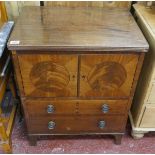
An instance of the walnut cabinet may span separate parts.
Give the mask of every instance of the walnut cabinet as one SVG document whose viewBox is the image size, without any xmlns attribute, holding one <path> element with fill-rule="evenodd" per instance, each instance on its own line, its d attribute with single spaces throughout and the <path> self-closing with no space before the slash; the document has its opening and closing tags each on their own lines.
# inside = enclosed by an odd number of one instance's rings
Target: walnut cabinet
<svg viewBox="0 0 155 155">
<path fill-rule="evenodd" d="M 145 53 L 148 49 L 148 45 L 130 13 L 126 11 L 117 9 L 107 10 L 97 8 L 93 9 L 75 8 L 60 8 L 54 7 L 50 9 L 47 7 L 42 8 L 38 7 L 26 7 L 21 14 L 8 43 L 9 50 L 12 50 L 12 57 L 18 85 L 23 106 L 29 139 L 31 144 L 34 146 L 39 135 L 70 135 L 110 134 L 114 135 L 116 144 L 120 144 L 121 138 L 124 133 L 128 116 L 128 112 L 130 108 L 136 85 L 142 65 Z M 30 16 L 27 21 L 23 19 Z M 115 20 L 118 16 L 122 18 Z"/>
</svg>

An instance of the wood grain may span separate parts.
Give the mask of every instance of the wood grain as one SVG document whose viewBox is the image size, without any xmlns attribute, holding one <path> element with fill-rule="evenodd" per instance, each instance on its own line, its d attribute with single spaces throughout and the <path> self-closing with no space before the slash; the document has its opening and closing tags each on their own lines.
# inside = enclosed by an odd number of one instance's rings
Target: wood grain
<svg viewBox="0 0 155 155">
<path fill-rule="evenodd" d="M 78 106 L 77 106 L 79 110 L 78 114 L 81 115 L 107 115 L 111 114 L 115 115 L 124 114 L 127 112 L 127 100 L 81 100 L 79 101 L 78 102 Z M 109 110 L 106 112 L 103 111 L 103 106 L 107 106 Z"/>
<path fill-rule="evenodd" d="M 132 16 L 127 10 L 121 9 L 112 9 L 90 8 L 70 8 L 60 7 L 62 8 L 54 7 L 51 10 L 51 7 L 25 7 L 18 20 L 12 33 L 8 43 L 8 48 L 11 50 L 40 50 L 44 49 L 52 51 L 89 51 L 135 51 L 146 50 L 148 49 L 148 45 L 146 41 L 134 20 Z M 19 40 L 21 43 L 14 45 L 9 42 L 14 40 Z"/>
<path fill-rule="evenodd" d="M 71 7 L 75 8 L 80 7 L 85 7 L 85 8 L 89 7 L 93 7 L 108 8 L 119 8 L 130 9 L 131 2 L 127 1 L 120 1 L 122 2 L 116 1 L 106 1 L 108 2 L 102 1 L 77 1 L 78 2 L 74 1 L 75 2 L 69 1 L 68 2 L 62 1 L 48 1 L 43 3 L 45 3 L 45 6 L 56 7 L 54 6 L 65 7 Z"/>
<path fill-rule="evenodd" d="M 73 115 L 104 115 L 115 114 L 113 115 L 121 114 L 125 114 L 127 111 L 127 100 L 64 100 L 58 99 L 54 100 L 50 99 L 45 99 L 40 98 L 36 99 L 29 99 L 25 100 L 23 104 L 25 111 L 28 115 L 28 117 L 33 117 L 48 116 Z M 53 106 L 53 112 L 49 113 L 47 112 L 49 104 L 51 106 Z M 106 112 L 103 111 L 103 106 L 104 106 L 108 107 L 108 111 Z M 33 110 L 36 109 L 35 111 Z M 37 106 L 37 110 L 36 108 Z"/>
<path fill-rule="evenodd" d="M 27 54 L 23 55 L 18 56 L 18 57 L 20 68 L 23 83 L 24 91 L 26 96 L 39 97 L 37 96 L 44 97 L 63 97 L 68 96 L 66 97 L 73 96 L 71 97 L 77 96 L 77 70 L 78 64 L 77 60 L 78 60 L 76 55 L 46 55 L 25 55 Z"/>
<path fill-rule="evenodd" d="M 120 144 L 122 135 L 125 129 L 129 111 L 145 54 L 148 50 L 148 45 L 130 13 L 124 9 L 109 9 L 76 7 L 44 7 L 25 7 L 20 17 L 13 32 L 10 40 L 20 40 L 20 45 L 12 45 L 8 42 L 8 48 L 18 50 L 13 57 L 17 68 L 17 79 L 22 87 L 23 95 L 21 98 L 24 109 L 25 117 L 29 136 L 32 136 L 32 143 L 36 144 L 37 135 L 82 134 L 113 134 L 117 144 Z M 47 110 L 48 105 L 53 105 L 56 110 L 52 113 L 48 113 Z M 54 129 L 48 129 L 48 122 L 53 125 Z M 23 20 L 27 16 L 27 21 Z M 105 110 L 103 111 L 103 105 Z"/>
<path fill-rule="evenodd" d="M 12 56 L 14 69 L 16 77 L 16 83 L 20 92 L 19 91 L 20 94 L 18 95 L 22 96 L 26 95 L 24 93 L 23 83 L 21 75 L 21 72 L 19 66 L 20 68 L 18 58 L 16 54 L 16 51 L 12 51 Z"/>
<path fill-rule="evenodd" d="M 115 97 L 129 97 L 132 84 L 138 60 L 138 55 L 134 54 L 120 54 L 114 55 L 116 54 L 111 54 L 105 55 L 107 54 L 104 54 L 100 55 L 82 55 L 81 58 L 80 80 L 80 96 L 98 96 Z"/>
<path fill-rule="evenodd" d="M 30 122 L 29 127 L 29 134 L 66 134 L 81 133 L 85 134 L 90 133 L 95 133 L 114 132 L 120 132 L 124 130 L 124 125 L 123 123 L 124 119 L 123 115 L 114 116 L 110 116 L 110 115 L 108 116 L 93 116 L 87 117 L 89 116 L 75 117 L 52 117 L 31 117 L 29 121 Z M 53 130 L 48 129 L 48 123 L 51 121 L 55 122 L 55 127 Z M 100 129 L 99 126 L 99 121 L 104 120 L 106 124 L 105 127 L 106 128 Z"/>
</svg>

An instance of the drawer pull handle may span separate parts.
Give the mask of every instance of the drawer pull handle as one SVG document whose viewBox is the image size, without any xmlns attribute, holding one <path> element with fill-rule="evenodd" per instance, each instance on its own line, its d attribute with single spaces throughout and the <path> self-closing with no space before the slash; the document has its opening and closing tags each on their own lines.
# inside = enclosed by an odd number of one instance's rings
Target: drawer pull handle
<svg viewBox="0 0 155 155">
<path fill-rule="evenodd" d="M 107 104 L 103 104 L 105 105 L 102 105 L 102 112 L 104 113 L 108 113 L 109 111 L 109 106 Z"/>
<path fill-rule="evenodd" d="M 48 123 L 48 129 L 50 129 L 50 130 L 55 128 L 55 122 L 51 121 Z"/>
<path fill-rule="evenodd" d="M 99 121 L 99 128 L 101 129 L 105 128 L 106 123 L 104 122 L 106 121 Z"/>
<path fill-rule="evenodd" d="M 53 113 L 54 111 L 54 106 L 52 105 L 48 105 L 47 108 L 47 113 Z"/>
</svg>

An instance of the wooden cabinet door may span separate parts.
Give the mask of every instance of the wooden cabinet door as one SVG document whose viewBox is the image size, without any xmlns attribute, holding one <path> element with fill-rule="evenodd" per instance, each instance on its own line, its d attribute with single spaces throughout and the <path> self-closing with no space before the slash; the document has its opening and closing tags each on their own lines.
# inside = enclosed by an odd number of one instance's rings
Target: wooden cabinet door
<svg viewBox="0 0 155 155">
<path fill-rule="evenodd" d="M 81 58 L 80 79 L 80 96 L 86 97 L 127 97 L 130 95 L 130 91 L 133 83 L 134 75 L 138 61 L 138 55 L 134 54 L 105 54 L 99 55 L 95 54 L 97 55 L 82 55 Z"/>
<path fill-rule="evenodd" d="M 64 97 L 77 96 L 77 83 L 78 57 L 75 55 L 55 55 L 41 54 L 36 55 L 32 54 L 26 55 L 27 54 L 23 54 L 18 56 L 19 64 L 21 72 L 22 80 L 23 84 L 24 92 L 26 96 L 37 97 Z"/>
</svg>

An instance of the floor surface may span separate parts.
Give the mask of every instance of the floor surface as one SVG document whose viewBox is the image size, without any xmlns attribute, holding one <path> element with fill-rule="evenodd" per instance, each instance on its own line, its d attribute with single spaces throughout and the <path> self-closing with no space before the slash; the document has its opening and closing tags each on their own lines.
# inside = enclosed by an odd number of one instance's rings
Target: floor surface
<svg viewBox="0 0 155 155">
<path fill-rule="evenodd" d="M 130 136 L 131 128 L 129 123 L 128 122 L 126 134 L 124 136 L 122 140 L 122 144 L 120 145 L 115 145 L 113 141 L 113 137 L 108 135 L 104 136 L 72 136 L 68 137 L 64 136 L 54 137 L 45 138 L 41 137 L 38 141 L 37 146 L 29 146 L 28 140 L 27 139 L 24 121 L 20 122 L 16 119 L 15 125 L 13 131 L 12 137 L 13 153 L 35 153 L 33 154 L 40 153 L 54 153 L 52 154 L 59 153 L 69 153 L 67 154 L 76 153 L 127 153 L 155 153 L 155 132 L 149 133 L 145 135 L 145 137 L 139 140 L 135 140 Z"/>
</svg>

